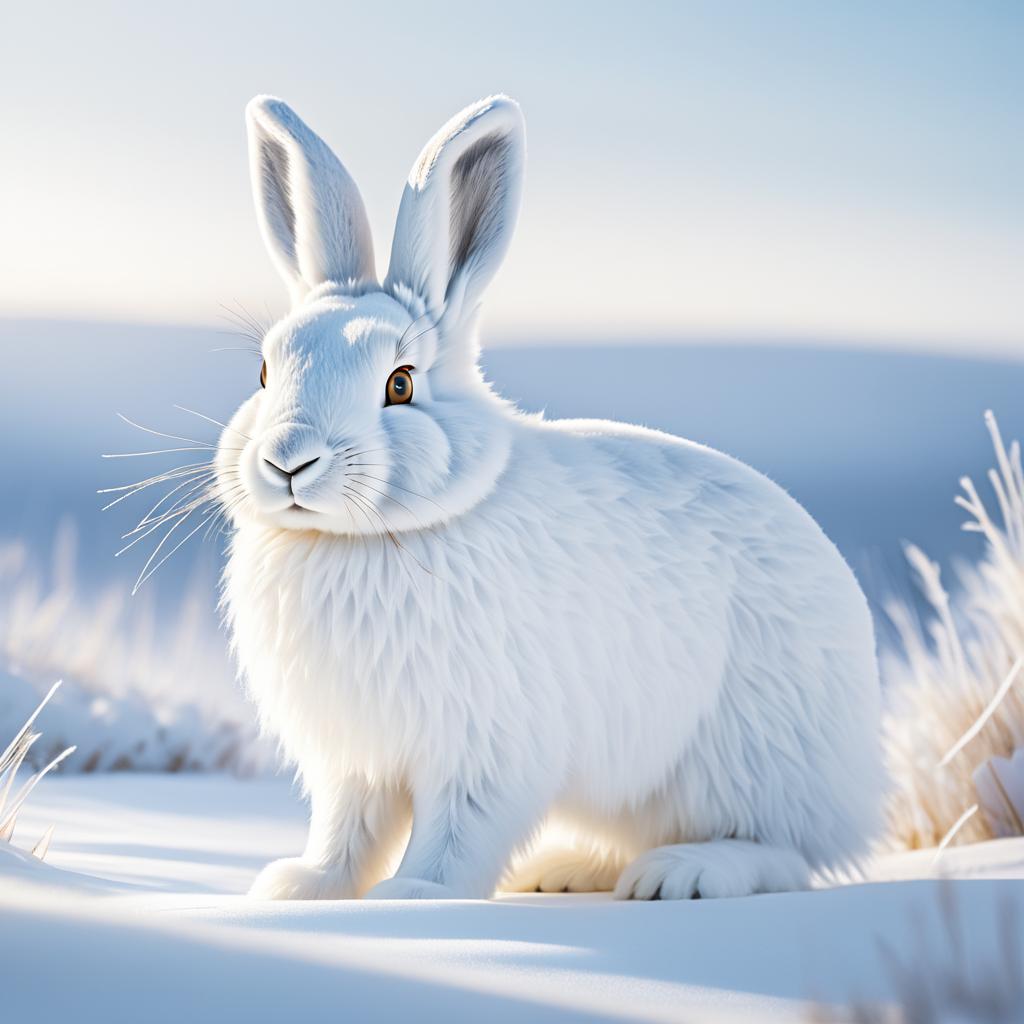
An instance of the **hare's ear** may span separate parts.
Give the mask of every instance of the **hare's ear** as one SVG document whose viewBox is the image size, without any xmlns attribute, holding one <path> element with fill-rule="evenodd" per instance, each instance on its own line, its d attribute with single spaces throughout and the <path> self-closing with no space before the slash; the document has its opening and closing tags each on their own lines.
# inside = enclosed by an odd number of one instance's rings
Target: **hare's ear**
<svg viewBox="0 0 1024 1024">
<path fill-rule="evenodd" d="M 376 281 L 372 240 L 364 203 L 354 182 L 332 151 L 285 103 L 273 97 L 258 96 L 246 108 L 251 175 L 258 220 L 269 253 L 288 286 L 295 304 L 311 289 L 327 281 L 362 290 Z"/>
<path fill-rule="evenodd" d="M 525 131 L 519 104 L 502 95 L 474 103 L 448 122 L 426 145 L 410 173 L 400 205 L 385 290 L 397 295 L 410 292 L 441 325 L 441 336 L 454 337 L 479 305 L 483 291 L 497 269 L 509 245 L 519 207 L 525 158 Z"/>
</svg>

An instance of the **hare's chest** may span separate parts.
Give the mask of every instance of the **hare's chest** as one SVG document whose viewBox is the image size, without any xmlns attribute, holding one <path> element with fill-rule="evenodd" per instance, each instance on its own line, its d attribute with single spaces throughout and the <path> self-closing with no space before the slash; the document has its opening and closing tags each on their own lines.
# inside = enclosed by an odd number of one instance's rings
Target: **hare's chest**
<svg viewBox="0 0 1024 1024">
<path fill-rule="evenodd" d="M 266 728 L 280 738 L 288 755 L 305 769 L 310 761 L 401 776 L 409 762 L 447 746 L 431 733 L 445 731 L 442 723 L 434 721 L 436 709 L 451 702 L 452 692 L 445 668 L 452 660 L 445 646 L 455 635 L 450 627 L 453 613 L 442 587 L 427 593 L 426 571 L 397 551 L 385 551 L 368 545 L 352 550 L 334 550 L 335 557 L 327 564 L 314 551 L 283 561 L 268 553 L 257 573 L 234 554 L 228 569 L 225 588 L 236 646 L 248 689 Z"/>
</svg>

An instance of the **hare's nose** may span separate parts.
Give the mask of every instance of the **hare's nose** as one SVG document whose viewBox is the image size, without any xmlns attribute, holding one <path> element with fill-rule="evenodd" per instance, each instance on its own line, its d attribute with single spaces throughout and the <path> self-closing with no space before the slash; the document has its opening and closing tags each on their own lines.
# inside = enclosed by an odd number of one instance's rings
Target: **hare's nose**
<svg viewBox="0 0 1024 1024">
<path fill-rule="evenodd" d="M 298 486 L 306 486 L 322 475 L 329 465 L 331 453 L 326 447 L 309 437 L 299 438 L 293 434 L 279 433 L 275 438 L 266 440 L 260 449 L 260 470 L 268 481 L 276 485 L 287 484 L 293 491 Z"/>
<path fill-rule="evenodd" d="M 291 468 L 287 468 L 276 463 L 273 459 L 265 456 L 264 461 L 272 473 L 278 474 L 283 478 L 294 478 L 308 468 L 316 464 L 320 460 L 321 456 L 316 456 Z"/>
</svg>

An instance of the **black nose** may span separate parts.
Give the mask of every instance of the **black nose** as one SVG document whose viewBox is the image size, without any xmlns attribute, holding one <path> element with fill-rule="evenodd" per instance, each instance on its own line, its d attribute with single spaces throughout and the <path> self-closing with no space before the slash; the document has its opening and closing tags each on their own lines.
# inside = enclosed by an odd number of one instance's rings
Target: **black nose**
<svg viewBox="0 0 1024 1024">
<path fill-rule="evenodd" d="M 264 456 L 263 462 L 274 471 L 291 480 L 296 475 L 319 461 L 320 456 L 316 456 L 306 461 L 288 468 L 285 467 Z"/>
</svg>

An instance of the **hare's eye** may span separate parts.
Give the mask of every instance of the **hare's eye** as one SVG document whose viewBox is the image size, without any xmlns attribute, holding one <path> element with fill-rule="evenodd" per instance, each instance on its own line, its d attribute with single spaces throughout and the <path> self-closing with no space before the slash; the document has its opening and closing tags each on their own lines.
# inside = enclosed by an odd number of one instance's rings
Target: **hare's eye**
<svg viewBox="0 0 1024 1024">
<path fill-rule="evenodd" d="M 413 367 L 403 367 L 393 371 L 388 379 L 386 387 L 385 406 L 410 403 L 413 395 L 413 380 L 410 372 Z"/>
<path fill-rule="evenodd" d="M 267 364 L 265 360 L 262 363 L 260 374 L 260 384 L 262 388 L 266 388 L 267 380 Z"/>
</svg>

